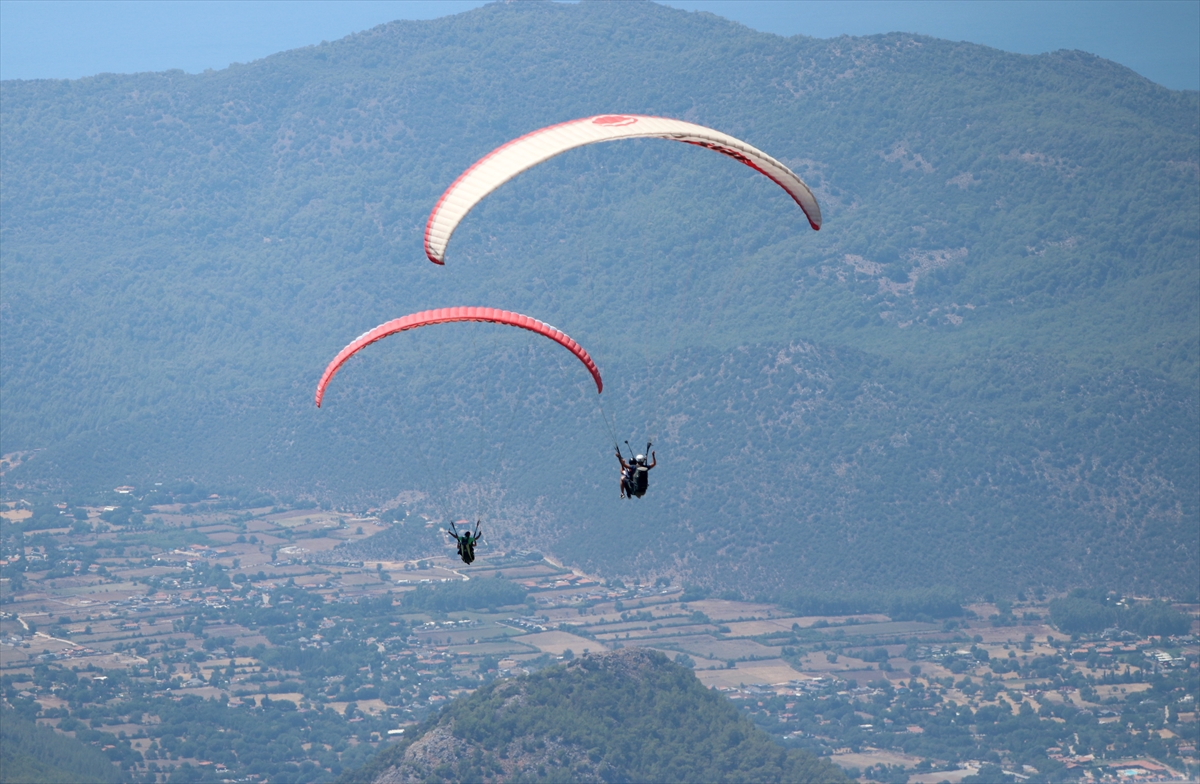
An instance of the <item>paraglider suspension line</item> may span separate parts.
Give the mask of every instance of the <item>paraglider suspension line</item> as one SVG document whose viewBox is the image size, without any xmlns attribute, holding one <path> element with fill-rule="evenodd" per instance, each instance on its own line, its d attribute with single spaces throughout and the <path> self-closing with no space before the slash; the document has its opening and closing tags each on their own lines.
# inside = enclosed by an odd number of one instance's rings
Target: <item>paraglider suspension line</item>
<svg viewBox="0 0 1200 784">
<path fill-rule="evenodd" d="M 603 405 L 598 396 L 597 401 L 597 405 L 602 415 L 603 420 L 610 437 L 617 451 L 620 452 L 620 448 L 614 425 L 610 423 L 609 418 L 603 406 Z"/>
<path fill-rule="evenodd" d="M 668 367 L 673 370 L 675 365 L 674 358 L 683 316 L 691 297 L 694 273 L 694 267 L 689 265 L 688 274 L 672 325 L 670 341 L 667 352 L 665 366 L 660 372 L 662 379 L 653 403 L 652 418 L 648 428 L 650 440 L 654 441 L 658 439 L 659 424 L 665 402 L 665 389 L 669 381 L 665 378 Z M 647 360 L 647 375 L 651 375 L 651 364 Z"/>
</svg>

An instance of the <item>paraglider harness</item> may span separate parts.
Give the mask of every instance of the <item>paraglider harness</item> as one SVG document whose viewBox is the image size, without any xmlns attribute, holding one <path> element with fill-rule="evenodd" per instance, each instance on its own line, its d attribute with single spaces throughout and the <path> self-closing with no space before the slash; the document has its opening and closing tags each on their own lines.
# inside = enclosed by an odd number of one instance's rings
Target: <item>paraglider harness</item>
<svg viewBox="0 0 1200 784">
<path fill-rule="evenodd" d="M 461 535 L 457 531 L 454 522 L 450 522 L 450 529 L 446 532 L 455 539 L 457 546 L 457 553 L 465 564 L 471 564 L 475 558 L 474 548 L 480 537 L 480 521 L 477 522 L 473 535 L 470 530 Z"/>
<path fill-rule="evenodd" d="M 618 446 L 616 452 L 622 468 L 621 477 L 621 498 L 640 498 L 644 496 L 648 488 L 648 471 L 656 465 L 656 457 L 651 450 L 652 442 L 647 442 L 646 452 L 650 452 L 654 460 L 653 464 L 647 465 L 645 455 L 631 456 L 630 460 L 626 462 Z M 634 450 L 630 447 L 631 455 Z M 627 440 L 625 445 L 629 446 Z"/>
</svg>

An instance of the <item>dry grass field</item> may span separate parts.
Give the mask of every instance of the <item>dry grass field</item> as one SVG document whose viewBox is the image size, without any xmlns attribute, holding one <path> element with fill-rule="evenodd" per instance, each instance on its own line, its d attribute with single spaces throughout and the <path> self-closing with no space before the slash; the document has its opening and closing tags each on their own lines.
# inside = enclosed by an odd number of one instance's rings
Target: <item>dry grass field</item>
<svg viewBox="0 0 1200 784">
<path fill-rule="evenodd" d="M 688 611 L 698 611 L 702 612 L 714 621 L 726 622 L 764 618 L 784 617 L 788 614 L 776 605 L 732 601 L 716 599 L 707 599 L 699 601 L 689 602 L 687 606 Z"/>
<path fill-rule="evenodd" d="M 872 766 L 882 764 L 912 768 L 921 762 L 921 758 L 896 751 L 875 749 L 856 752 L 835 753 L 832 758 L 840 767 L 855 767 L 861 769 Z"/>
<path fill-rule="evenodd" d="M 647 644 L 667 647 L 685 652 L 691 655 L 707 659 L 730 660 L 742 659 L 751 657 L 761 659 L 779 657 L 782 648 L 774 646 L 765 646 L 748 639 L 716 639 L 706 635 L 699 635 L 679 639 L 673 638 L 646 640 Z"/>
<path fill-rule="evenodd" d="M 697 668 L 696 676 L 706 687 L 730 689 L 753 685 L 764 685 L 769 686 L 786 683 L 796 680 L 812 680 L 811 676 L 800 673 L 781 659 L 774 659 L 764 661 L 738 662 L 733 669 L 713 669 L 705 670 Z"/>
<path fill-rule="evenodd" d="M 644 642 L 655 641 L 662 642 L 677 638 L 681 639 L 696 636 L 708 636 L 716 631 L 716 627 L 706 624 L 661 625 L 657 623 L 642 622 L 623 624 L 612 624 L 591 627 L 597 638 L 608 641 L 619 640 L 640 640 Z"/>
<path fill-rule="evenodd" d="M 596 649 L 596 643 L 566 632 L 553 631 L 525 635 L 520 638 L 521 643 L 533 646 L 539 650 L 557 656 L 562 655 L 567 649 L 577 653 L 581 653 L 585 647 Z"/>
<path fill-rule="evenodd" d="M 959 784 L 964 778 L 978 773 L 980 768 L 967 766 L 956 770 L 914 774 L 909 777 L 908 784 L 940 784 L 945 781 L 949 784 Z"/>
<path fill-rule="evenodd" d="M 452 646 L 455 653 L 461 656 L 481 657 L 486 656 L 491 656 L 495 657 L 528 654 L 536 651 L 536 649 L 518 642 L 494 641 L 487 641 L 471 644 L 462 644 Z M 582 650 L 581 647 L 572 650 Z"/>
<path fill-rule="evenodd" d="M 865 623 L 861 622 L 837 627 L 846 637 L 855 637 L 903 635 L 909 636 L 942 632 L 941 625 L 916 621 L 897 621 L 891 622 L 885 621 Z"/>
</svg>

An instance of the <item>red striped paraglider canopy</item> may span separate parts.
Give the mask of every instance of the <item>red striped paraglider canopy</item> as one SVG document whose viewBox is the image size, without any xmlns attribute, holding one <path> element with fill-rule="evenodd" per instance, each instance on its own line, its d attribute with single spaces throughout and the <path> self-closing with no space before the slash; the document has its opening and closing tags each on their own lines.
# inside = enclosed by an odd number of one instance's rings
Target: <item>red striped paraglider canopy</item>
<svg viewBox="0 0 1200 784">
<path fill-rule="evenodd" d="M 539 334 L 565 347 L 585 365 L 595 382 L 598 393 L 602 392 L 603 383 L 598 369 L 588 353 L 570 337 L 556 328 L 531 317 L 508 311 L 485 307 L 453 307 L 423 311 L 389 321 L 361 335 L 339 352 L 326 368 L 317 386 L 315 400 L 317 407 L 321 406 L 327 386 L 344 363 L 352 356 L 365 347 L 390 335 L 409 330 L 437 324 L 460 322 L 484 322 L 508 325 Z"/>
</svg>

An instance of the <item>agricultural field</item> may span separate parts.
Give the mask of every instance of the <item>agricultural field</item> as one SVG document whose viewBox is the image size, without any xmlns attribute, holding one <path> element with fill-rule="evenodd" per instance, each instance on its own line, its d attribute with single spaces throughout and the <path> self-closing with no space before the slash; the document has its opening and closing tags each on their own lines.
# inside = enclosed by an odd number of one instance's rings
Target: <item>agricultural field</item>
<svg viewBox="0 0 1200 784">
<path fill-rule="evenodd" d="M 135 780 L 325 781 L 363 763 L 378 747 L 456 698 L 493 679 L 520 675 L 585 652 L 629 646 L 651 647 L 694 669 L 702 684 L 724 692 L 782 744 L 804 746 L 868 781 L 956 781 L 993 766 L 1027 777 L 1138 776 L 1196 775 L 1197 644 L 1195 634 L 1155 639 L 1117 630 L 1072 639 L 1048 624 L 1047 599 L 968 605 L 954 619 L 894 619 L 880 613 L 799 615 L 780 605 L 713 598 L 660 577 L 654 584 L 595 577 L 555 563 L 537 552 L 501 553 L 482 546 L 473 565 L 464 566 L 430 521 L 388 513 L 286 508 L 213 494 L 185 502 L 119 487 L 105 504 L 44 507 L 10 501 L 4 509 L 0 676 L 5 706 L 100 748 Z M 381 546 L 398 532 L 411 531 L 418 542 L 402 556 Z M 1013 728 L 1037 741 L 1010 748 Z"/>
</svg>

